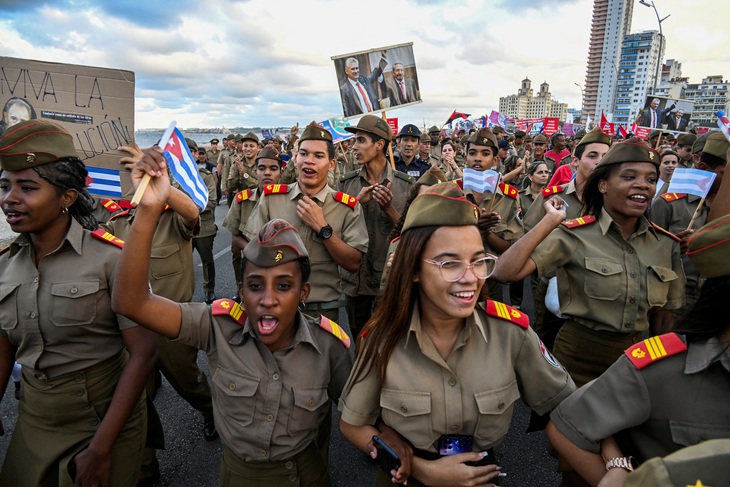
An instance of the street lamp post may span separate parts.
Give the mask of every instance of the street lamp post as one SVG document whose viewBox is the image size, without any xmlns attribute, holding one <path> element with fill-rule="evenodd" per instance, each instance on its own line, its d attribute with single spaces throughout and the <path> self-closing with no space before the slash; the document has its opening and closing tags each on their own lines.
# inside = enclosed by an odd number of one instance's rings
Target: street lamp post
<svg viewBox="0 0 730 487">
<path fill-rule="evenodd" d="M 581 94 L 581 122 L 583 117 L 584 103 L 584 97 L 583 88 L 579 83 L 575 83 L 573 84 L 580 88 Z"/>
<path fill-rule="evenodd" d="M 652 91 L 652 95 L 655 95 L 657 88 L 659 80 L 659 67 L 661 63 L 661 58 L 663 43 L 663 39 L 662 22 L 668 18 L 671 14 L 668 15 L 663 18 L 660 17 L 656 8 L 653 0 L 648 2 L 645 0 L 639 0 L 640 4 L 647 7 L 653 8 L 658 22 L 659 28 L 659 51 L 657 56 L 657 60 L 655 74 L 654 83 Z"/>
</svg>

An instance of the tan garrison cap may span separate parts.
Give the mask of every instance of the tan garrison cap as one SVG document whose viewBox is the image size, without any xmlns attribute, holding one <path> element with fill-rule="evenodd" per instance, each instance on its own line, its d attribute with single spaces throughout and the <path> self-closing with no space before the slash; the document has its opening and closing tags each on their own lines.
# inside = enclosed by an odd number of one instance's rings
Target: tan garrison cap
<svg viewBox="0 0 730 487">
<path fill-rule="evenodd" d="M 685 133 L 687 134 L 680 134 L 677 138 L 677 145 L 680 146 L 689 146 L 691 147 L 697 139 L 696 135 L 689 133 Z"/>
<path fill-rule="evenodd" d="M 688 241 L 687 255 L 703 277 L 711 278 L 730 275 L 730 232 L 730 214 L 708 223 L 695 232 Z"/>
<path fill-rule="evenodd" d="M 436 184 L 414 199 L 409 209 L 402 229 L 402 233 L 411 228 L 427 226 L 453 226 L 476 225 L 479 218 L 479 208 L 468 201 L 460 188 L 454 182 L 444 182 Z"/>
<path fill-rule="evenodd" d="M 440 130 L 439 127 L 435 126 L 431 126 L 428 130 L 429 133 L 439 132 L 440 134 Z"/>
<path fill-rule="evenodd" d="M 430 142 L 431 140 L 430 136 L 426 133 L 422 133 L 420 137 L 420 142 Z"/>
<path fill-rule="evenodd" d="M 278 161 L 281 166 L 282 161 L 281 157 L 279 153 L 276 149 L 270 147 L 266 147 L 260 151 L 255 159 L 257 161 L 261 159 L 270 159 Z"/>
<path fill-rule="evenodd" d="M 601 130 L 600 128 L 596 127 L 590 132 L 582 137 L 579 143 L 575 146 L 577 147 L 593 143 L 601 143 L 610 146 L 612 145 L 612 141 L 610 137 Z"/>
<path fill-rule="evenodd" d="M 658 152 L 642 144 L 625 142 L 612 145 L 598 164 L 597 167 L 628 162 L 644 162 L 651 163 L 658 167 L 660 163 L 661 158 Z"/>
<path fill-rule="evenodd" d="M 543 144 L 547 145 L 548 141 L 547 137 L 543 134 L 539 134 L 535 136 L 533 140 L 533 144 Z"/>
<path fill-rule="evenodd" d="M 380 137 L 388 141 L 392 141 L 392 131 L 387 122 L 380 117 L 372 115 L 366 115 L 361 118 L 356 126 L 350 126 L 345 128 L 345 130 L 351 133 L 355 133 L 359 131 L 363 131 Z"/>
<path fill-rule="evenodd" d="M 49 122 L 34 119 L 32 120 L 24 121 L 10 127 L 0 138 L 0 170 L 17 171 L 50 163 L 62 158 L 72 157 L 79 158 L 78 153 L 74 147 L 72 137 L 64 128 Z"/>
<path fill-rule="evenodd" d="M 261 267 L 272 267 L 305 257 L 310 257 L 296 229 L 283 219 L 275 219 L 266 223 L 258 233 L 256 238 L 247 244 L 244 250 L 244 257 L 250 262 Z"/>
<path fill-rule="evenodd" d="M 498 148 L 498 144 L 497 140 L 492 131 L 488 128 L 483 128 L 471 135 L 468 140 L 470 144 L 482 146 L 489 146 L 497 150 Z"/>
<path fill-rule="evenodd" d="M 432 186 L 439 183 L 448 181 L 444 172 L 436 166 L 432 166 L 416 181 L 416 185 L 417 184 L 428 186 Z"/>
<path fill-rule="evenodd" d="M 198 151 L 198 147 L 196 142 L 193 140 L 189 138 L 185 138 L 186 143 L 192 154 Z"/>
<path fill-rule="evenodd" d="M 246 140 L 250 140 L 258 144 L 259 143 L 259 139 L 258 138 L 253 132 L 250 132 L 246 134 L 242 136 L 241 135 L 241 140 L 244 141 Z"/>
<path fill-rule="evenodd" d="M 727 153 L 730 143 L 724 135 L 720 131 L 715 131 L 710 134 L 705 143 L 703 152 L 714 156 L 726 161 Z"/>
<path fill-rule="evenodd" d="M 697 154 L 703 152 L 706 142 L 711 132 L 706 132 L 698 137 L 692 146 L 692 154 Z"/>
<path fill-rule="evenodd" d="M 328 130 L 314 122 L 313 122 L 306 126 L 299 140 L 300 143 L 308 140 L 321 140 L 327 142 L 331 142 L 333 141 L 331 133 Z"/>
</svg>

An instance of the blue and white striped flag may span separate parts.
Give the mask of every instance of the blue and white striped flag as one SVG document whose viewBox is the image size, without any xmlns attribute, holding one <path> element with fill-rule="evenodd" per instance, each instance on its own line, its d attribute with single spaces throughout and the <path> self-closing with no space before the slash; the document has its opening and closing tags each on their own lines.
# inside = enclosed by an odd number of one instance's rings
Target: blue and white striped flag
<svg viewBox="0 0 730 487">
<path fill-rule="evenodd" d="M 499 180 L 499 173 L 493 170 L 480 171 L 472 169 L 466 168 L 463 171 L 463 185 L 464 189 L 470 189 L 476 192 L 481 193 L 488 191 L 494 193 L 494 192 Z"/>
<path fill-rule="evenodd" d="M 87 180 L 89 193 L 96 195 L 109 197 L 122 198 L 122 188 L 119 170 L 108 169 L 90 166 L 87 166 L 88 176 Z"/>
<path fill-rule="evenodd" d="M 690 194 L 705 198 L 711 188 L 716 176 L 714 172 L 691 168 L 677 168 L 674 172 L 668 188 L 667 193 L 671 193 Z"/>
<path fill-rule="evenodd" d="M 175 127 L 163 148 L 164 155 L 167 160 L 172 176 L 178 183 L 183 191 L 187 193 L 201 210 L 206 208 L 208 201 L 208 190 L 199 172 L 194 158 L 190 152 L 184 137 L 182 133 Z"/>
</svg>

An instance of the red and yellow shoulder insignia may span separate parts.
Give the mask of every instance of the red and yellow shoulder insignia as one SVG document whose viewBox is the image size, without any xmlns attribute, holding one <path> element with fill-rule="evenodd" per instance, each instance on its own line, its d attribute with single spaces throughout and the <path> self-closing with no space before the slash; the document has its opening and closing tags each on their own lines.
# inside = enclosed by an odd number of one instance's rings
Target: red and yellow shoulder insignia
<svg viewBox="0 0 730 487">
<path fill-rule="evenodd" d="M 245 201 L 251 198 L 252 192 L 250 189 L 246 189 L 236 194 L 235 200 L 240 203 L 241 202 Z"/>
<path fill-rule="evenodd" d="M 679 337 L 676 333 L 668 333 L 663 335 L 651 337 L 636 344 L 626 350 L 625 353 L 629 360 L 640 370 L 653 363 L 664 358 L 683 352 L 687 350 L 687 346 Z"/>
<path fill-rule="evenodd" d="M 98 229 L 91 232 L 92 236 L 98 239 L 114 245 L 122 249 L 124 245 L 124 241 L 118 238 L 112 234 L 102 229 Z"/>
<path fill-rule="evenodd" d="M 169 204 L 165 204 L 161 211 L 161 213 L 163 213 L 169 210 L 172 210 L 171 206 Z"/>
<path fill-rule="evenodd" d="M 348 350 L 351 344 L 351 339 L 341 327 L 336 323 L 332 321 L 324 316 L 321 316 L 319 326 L 324 330 L 330 333 L 340 340 Z"/>
<path fill-rule="evenodd" d="M 461 189 L 463 190 L 463 179 L 456 179 L 452 181 L 455 184 Z"/>
<path fill-rule="evenodd" d="M 116 211 L 121 210 L 121 206 L 114 201 L 115 200 L 108 199 L 104 199 L 100 201 L 100 203 L 105 209 L 112 213 Z"/>
<path fill-rule="evenodd" d="M 553 186 L 551 187 L 547 187 L 541 190 L 541 193 L 544 198 L 547 198 L 553 195 L 558 194 L 564 191 L 565 188 L 562 186 Z"/>
<path fill-rule="evenodd" d="M 357 198 L 346 193 L 342 192 L 337 192 L 334 196 L 335 200 L 348 206 L 354 209 L 358 201 Z"/>
<path fill-rule="evenodd" d="M 134 208 L 130 200 L 119 200 L 118 202 L 119 206 L 123 209 L 130 209 Z"/>
<path fill-rule="evenodd" d="M 569 219 L 562 222 L 561 224 L 567 228 L 571 229 L 590 224 L 595 222 L 598 220 L 594 216 L 586 215 L 581 217 L 573 219 Z"/>
<path fill-rule="evenodd" d="M 661 198 L 668 202 L 670 202 L 678 200 L 685 198 L 688 194 L 678 193 L 665 193 L 660 195 Z"/>
<path fill-rule="evenodd" d="M 672 233 L 665 229 L 652 222 L 652 227 L 657 231 L 669 237 L 677 242 L 681 242 L 681 239 Z"/>
<path fill-rule="evenodd" d="M 488 299 L 486 305 L 486 310 L 487 315 L 496 317 L 513 323 L 525 329 L 529 328 L 529 317 L 524 313 L 512 307 L 500 302 Z"/>
<path fill-rule="evenodd" d="M 500 183 L 499 187 L 503 194 L 513 199 L 516 199 L 518 195 L 518 189 L 505 183 Z"/>
<path fill-rule="evenodd" d="M 287 184 L 269 184 L 264 186 L 264 195 L 279 194 L 283 194 L 288 193 L 289 189 Z"/>
<path fill-rule="evenodd" d="M 239 303 L 231 299 L 220 299 L 213 302 L 211 306 L 211 311 L 214 316 L 220 316 L 225 315 L 229 316 L 241 326 L 245 324 L 247 317 L 245 310 Z"/>
</svg>

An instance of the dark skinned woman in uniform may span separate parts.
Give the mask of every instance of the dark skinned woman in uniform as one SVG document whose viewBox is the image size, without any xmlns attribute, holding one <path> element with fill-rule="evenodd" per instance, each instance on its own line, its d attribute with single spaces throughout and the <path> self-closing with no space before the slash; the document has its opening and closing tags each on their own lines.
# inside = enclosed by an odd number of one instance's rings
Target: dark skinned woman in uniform
<svg viewBox="0 0 730 487">
<path fill-rule="evenodd" d="M 408 212 L 382 300 L 360 339 L 356 364 L 339 405 L 342 414 L 340 427 L 346 439 L 364 452 L 373 454 L 372 436 L 379 435 L 400 454 L 403 465 L 389 476 L 378 470 L 377 486 L 391 485 L 391 480 L 401 483 L 409 472 L 408 486 L 436 486 L 491 485 L 500 474 L 492 448 L 502 442 L 509 428 L 515 401 L 520 397 L 540 414 L 550 411 L 575 388 L 568 374 L 545 349 L 532 329 L 526 315 L 501 303 L 483 300 L 480 296 L 494 261 L 485 251 L 478 227 L 479 211 L 454 183 L 439 183 L 414 199 Z M 467 446 L 464 453 L 442 456 L 455 441 Z M 383 436 L 383 425 L 389 426 L 413 446 L 412 458 L 404 441 L 386 431 Z M 465 463 L 478 461 L 478 466 Z"/>
<path fill-rule="evenodd" d="M 525 277 L 536 269 L 541 276 L 552 277 L 557 275 L 561 315 L 568 317 L 557 335 L 553 351 L 556 357 L 568 370 L 579 387 L 603 373 L 628 347 L 640 341 L 642 333 L 650 328 L 653 333 L 667 331 L 673 317 L 671 310 L 681 307 L 684 293 L 684 275 L 681 264 L 679 244 L 672 235 L 656 227 L 644 216 L 655 192 L 660 158 L 657 152 L 640 144 L 622 143 L 611 147 L 587 181 L 583 194 L 584 208 L 582 217 L 565 221 L 564 202 L 556 197 L 544 203 L 547 214 L 536 226 L 507 251 L 497 264 L 493 278 L 503 282 L 511 282 Z"/>
<path fill-rule="evenodd" d="M 133 182 L 138 183 L 145 172 L 151 176 L 151 182 L 144 193 L 121 257 L 118 278 L 112 302 L 116 310 L 159 334 L 206 351 L 212 380 L 213 408 L 216 426 L 224 446 L 220 475 L 220 486 L 277 487 L 281 486 L 320 487 L 329 485 L 329 469 L 317 443 L 320 422 L 331 410 L 331 400 L 337 400 L 349 375 L 352 362 L 347 349 L 350 340 L 337 325 L 323 317 L 317 319 L 301 314 L 297 308 L 308 298 L 310 265 L 309 255 L 297 231 L 284 220 L 276 219 L 265 223 L 243 252 L 242 281 L 237 285 L 244 307 L 230 299 L 216 300 L 210 308 L 202 303 L 178 303 L 149 292 L 146 286 L 151 242 L 161 209 L 169 197 L 170 187 L 164 156 L 156 148 L 147 150 L 132 173 Z"/>
<path fill-rule="evenodd" d="M 142 393 L 156 358 L 156 336 L 112 311 L 110 295 L 121 243 L 97 229 L 92 213 L 93 200 L 85 190 L 87 171 L 74 149 L 71 135 L 58 125 L 33 119 L 10 128 L 0 140 L 0 200 L 12 230 L 21 234 L 0 256 L 0 383 L 6 384 L 14 358 L 22 365 L 22 382 L 17 421 L 0 476 L 0 485 L 17 487 L 46 485 L 61 486 L 135 486 L 146 430 L 146 411 Z"/>
</svg>

